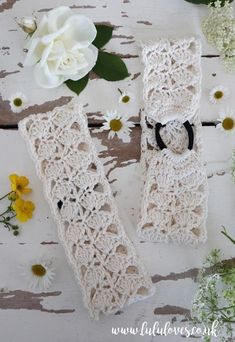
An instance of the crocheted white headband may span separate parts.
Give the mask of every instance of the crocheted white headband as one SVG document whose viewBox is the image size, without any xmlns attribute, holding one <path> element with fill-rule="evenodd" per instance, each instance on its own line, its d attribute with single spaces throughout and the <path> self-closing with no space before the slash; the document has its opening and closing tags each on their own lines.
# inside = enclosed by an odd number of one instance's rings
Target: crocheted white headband
<svg viewBox="0 0 235 342">
<path fill-rule="evenodd" d="M 150 277 L 146 273 L 120 221 L 114 199 L 101 162 L 99 160 L 89 132 L 86 118 L 75 100 L 46 114 L 31 115 L 19 123 L 20 132 L 26 141 L 31 155 L 35 162 L 37 173 L 43 184 L 45 195 L 58 226 L 59 235 L 82 291 L 85 305 L 89 310 L 91 317 L 98 318 L 100 313 L 114 313 L 124 306 L 152 295 L 154 290 Z M 201 160 L 200 122 L 196 113 L 200 92 L 200 49 L 197 41 L 192 38 L 188 40 L 172 41 L 163 40 L 154 45 L 145 47 L 143 51 L 145 65 L 144 90 L 146 109 L 141 118 L 142 132 L 142 140 L 141 144 L 142 154 L 141 161 L 144 172 L 144 183 L 140 222 L 138 226 L 138 233 L 141 239 L 156 241 L 175 241 L 195 244 L 206 239 L 205 223 L 207 208 L 207 183 L 206 176 Z"/>
<path fill-rule="evenodd" d="M 206 241 L 206 230 L 205 226 L 207 211 L 208 187 L 206 173 L 201 160 L 201 124 L 197 112 L 199 106 L 201 74 L 200 65 L 201 50 L 199 42 L 194 38 L 178 40 L 171 40 L 163 39 L 152 45 L 148 45 L 143 48 L 143 60 L 145 65 L 144 78 L 144 93 L 145 109 L 141 117 L 142 134 L 141 145 L 141 160 L 144 179 L 140 220 L 137 231 L 140 238 L 147 241 L 162 241 L 166 242 L 173 241 L 178 243 L 195 244 Z"/>
<path fill-rule="evenodd" d="M 97 319 L 100 313 L 114 313 L 124 306 L 145 298 L 153 294 L 154 288 L 150 279 L 135 252 L 133 245 L 127 236 L 118 216 L 117 208 L 108 182 L 106 178 L 102 164 L 99 160 L 89 132 L 86 117 L 76 102 L 72 101 L 68 105 L 55 109 L 51 112 L 44 114 L 31 115 L 19 123 L 19 129 L 27 143 L 31 155 L 36 165 L 36 171 L 43 184 L 45 195 L 58 226 L 58 232 L 68 258 L 82 290 L 85 305 L 89 310 L 91 317 Z"/>
</svg>

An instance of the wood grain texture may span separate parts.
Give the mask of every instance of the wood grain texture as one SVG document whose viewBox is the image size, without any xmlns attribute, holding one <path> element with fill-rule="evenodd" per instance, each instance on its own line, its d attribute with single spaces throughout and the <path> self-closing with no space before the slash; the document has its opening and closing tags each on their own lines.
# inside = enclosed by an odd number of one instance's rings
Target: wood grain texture
<svg viewBox="0 0 235 342">
<path fill-rule="evenodd" d="M 5 1 L 3 0 L 1 4 L 0 5 L 0 12 L 4 12 L 3 11 L 11 9 L 17 1 L 20 1 L 18 0 L 5 0 Z"/>
<path fill-rule="evenodd" d="M 10 108 L 9 101 L 7 100 L 5 101 L 4 102 L 0 96 L 0 110 L 2 114 L 0 118 L 0 125 L 3 127 L 7 125 L 16 124 L 22 119 L 27 116 L 33 113 L 37 114 L 38 113 L 44 113 L 52 110 L 56 107 L 61 106 L 68 103 L 71 99 L 73 97 L 67 97 L 63 96 L 55 100 L 42 103 L 44 104 L 38 105 L 36 104 L 27 108 L 23 110 L 17 115 L 13 113 L 12 112 Z"/>
<path fill-rule="evenodd" d="M 230 245 L 219 233 L 222 223 L 231 228 L 234 219 L 233 206 L 235 194 L 231 187 L 231 182 L 228 172 L 224 172 L 224 176 L 216 176 L 209 179 L 210 186 L 213 190 L 210 201 L 210 214 L 208 222 L 209 238 L 208 243 L 198 249 L 193 249 L 170 245 L 152 244 L 143 244 L 137 241 L 135 233 L 139 202 L 139 175 L 138 151 L 134 153 L 136 160 L 125 167 L 125 164 L 123 154 L 125 150 L 118 141 L 114 142 L 115 149 L 113 151 L 106 133 L 92 135 L 106 169 L 117 201 L 120 212 L 121 218 L 139 253 L 148 269 L 157 288 L 156 296 L 142 303 L 138 303 L 109 318 L 102 318 L 101 322 L 97 324 L 88 320 L 87 313 L 83 306 L 81 294 L 76 284 L 64 257 L 63 251 L 56 235 L 56 228 L 52 222 L 47 219 L 50 215 L 49 209 L 44 201 L 42 192 L 24 144 L 17 131 L 5 131 L 0 131 L 0 144 L 8 146 L 8 155 L 0 151 L 0 158 L 5 166 L 0 175 L 0 183 L 7 188 L 7 175 L 14 170 L 29 176 L 37 209 L 34 219 L 23 227 L 21 234 L 17 240 L 6 231 L 1 231 L 0 261 L 1 281 L 5 280 L 5 286 L 12 289 L 0 295 L 0 319 L 4 326 L 0 333 L 0 337 L 11 339 L 12 334 L 8 328 L 7 319 L 11 312 L 11 322 L 20 322 L 24 317 L 27 321 L 30 327 L 27 334 L 21 328 L 18 335 L 20 341 L 30 341 L 29 337 L 35 330 L 35 322 L 48 326 L 44 331 L 45 341 L 50 342 L 51 330 L 54 337 L 61 337 L 61 342 L 69 335 L 72 342 L 77 342 L 77 334 L 82 337 L 82 342 L 100 341 L 104 338 L 112 341 L 111 330 L 112 326 L 139 326 L 144 321 L 158 320 L 162 325 L 169 320 L 173 321 L 171 326 L 188 325 L 192 297 L 196 287 L 195 278 L 200 267 L 203 256 L 213 247 L 219 247 L 225 251 L 225 262 L 234 263 L 231 253 Z M 23 278 L 18 277 L 17 264 L 24 259 L 28 259 L 36 255 L 53 255 L 57 260 L 57 276 L 54 284 L 49 291 L 42 293 L 35 293 L 29 290 Z M 218 169 L 223 170 L 223 166 L 227 166 L 227 162 L 221 163 L 230 154 L 229 149 L 224 153 L 223 147 L 216 149 L 215 141 L 219 142 L 219 132 L 212 127 L 204 127 L 204 138 L 206 149 L 205 154 L 208 164 L 208 172 Z M 224 209 L 222 217 L 217 209 L 220 204 L 219 197 L 222 203 L 226 197 L 227 205 Z M 135 137 L 135 144 L 139 146 L 139 128 L 135 128 L 132 133 Z M 117 341 L 125 341 L 121 335 Z M 9 258 L 9 250 L 14 251 Z M 146 336 L 143 340 L 151 342 Z M 32 312 L 29 317 L 26 312 Z M 40 340 L 37 336 L 36 342 Z M 227 149 L 229 145 L 227 140 Z"/>
<path fill-rule="evenodd" d="M 163 36 L 175 35 L 176 30 L 178 36 L 186 35 L 183 28 L 187 27 L 187 35 L 194 34 L 198 35 L 202 38 L 203 52 L 202 56 L 203 82 L 201 117 L 202 121 L 212 121 L 217 119 L 219 113 L 208 103 L 208 95 L 211 87 L 223 83 L 224 71 L 217 54 L 206 42 L 201 32 L 200 21 L 206 14 L 206 9 L 202 6 L 195 6 L 182 0 L 174 0 L 166 10 L 164 0 L 149 0 L 144 8 L 140 7 L 139 0 L 133 0 L 129 2 L 124 2 L 120 0 L 93 0 L 92 4 L 85 2 L 78 4 L 68 1 L 68 5 L 78 13 L 90 16 L 97 23 L 105 23 L 114 27 L 113 39 L 105 46 L 104 50 L 118 54 L 126 62 L 130 75 L 125 81 L 108 82 L 98 78 L 92 74 L 90 83 L 80 96 L 80 102 L 87 106 L 87 113 L 99 112 L 101 116 L 106 110 L 117 108 L 121 111 L 130 112 L 131 116 L 135 116 L 138 123 L 139 110 L 143 107 L 142 94 L 142 82 L 143 66 L 141 62 L 141 52 L 140 43 L 155 40 Z M 38 20 L 53 7 L 59 4 L 58 0 L 53 0 L 49 7 L 47 1 L 41 0 L 36 5 L 28 0 L 8 1 L 2 3 L 3 8 L 8 9 L 0 14 L 0 18 L 3 26 L 3 32 L 0 44 L 0 58 L 1 62 L 0 81 L 1 92 L 0 107 L 1 112 L 0 125 L 16 124 L 23 117 L 39 110 L 45 112 L 52 109 L 52 104 L 62 104 L 61 98 L 68 98 L 74 95 L 65 85 L 55 89 L 46 90 L 38 87 L 33 78 L 33 68 L 24 68 L 23 63 L 25 56 L 23 49 L 25 42 L 25 35 L 14 21 L 15 16 L 19 18 L 24 15 L 29 15 L 34 12 Z M 18 115 L 11 112 L 8 100 L 10 96 L 20 89 L 28 98 L 28 108 Z M 119 94 L 117 88 L 130 91 L 134 94 L 135 100 L 131 107 L 119 107 L 118 102 Z M 232 75 L 226 75 L 226 85 L 232 85 L 233 81 Z M 89 118 L 89 122 L 93 124 L 101 120 L 98 116 Z M 231 86 L 232 94 L 235 89 Z M 172 20 L 168 20 L 168 15 Z"/>
<path fill-rule="evenodd" d="M 99 322 L 90 321 L 82 300 L 82 296 L 65 258 L 63 249 L 57 235 L 57 230 L 43 195 L 43 191 L 35 173 L 34 166 L 17 131 L 7 130 L 0 130 L 0 150 L 1 170 L 0 174 L 1 194 L 9 190 L 8 175 L 13 172 L 29 176 L 33 192 L 30 198 L 37 204 L 34 219 L 22 225 L 20 236 L 16 238 L 0 227 L 0 288 L 6 288 L 0 295 L 0 342 L 30 342 L 33 337 L 34 342 L 101 342 L 105 341 L 132 342 L 153 342 L 152 336 L 112 336 L 111 331 L 112 327 L 140 326 L 143 321 L 153 322 L 157 320 L 163 325 L 169 320 L 173 326 L 189 324 L 191 302 L 197 287 L 196 279 L 204 257 L 213 248 L 222 248 L 224 263 L 233 267 L 235 263 L 234 254 L 231 244 L 220 232 L 223 224 L 233 234 L 235 218 L 234 206 L 235 198 L 235 188 L 230 175 L 231 156 L 235 143 L 233 136 L 224 136 L 212 126 L 204 126 L 202 130 L 205 161 L 210 189 L 208 225 L 208 239 L 207 244 L 194 248 L 162 244 L 144 243 L 138 240 L 135 233 L 140 204 L 141 172 L 139 163 L 141 131 L 139 125 L 139 113 L 143 107 L 142 94 L 143 66 L 140 59 L 141 54 L 140 43 L 152 41 L 164 36 L 184 36 L 187 27 L 187 35 L 198 35 L 202 41 L 202 95 L 200 111 L 201 120 L 213 125 L 224 105 L 234 107 L 235 90 L 234 86 L 234 75 L 225 73 L 217 53 L 205 40 L 201 31 L 201 20 L 207 13 L 206 7 L 193 5 L 181 0 L 175 0 L 166 5 L 166 0 L 149 0 L 143 4 L 140 0 L 86 0 L 78 2 L 69 0 L 65 3 L 77 12 L 86 15 L 97 23 L 105 23 L 114 26 L 113 38 L 105 47 L 105 51 L 112 52 L 121 56 L 127 65 L 130 75 L 127 79 L 119 82 L 107 82 L 92 74 L 88 86 L 79 97 L 84 106 L 89 122 L 91 133 L 102 161 L 116 201 L 121 219 L 156 287 L 156 293 L 152 298 L 119 311 L 116 315 L 104 318 Z M 23 68 L 25 37 L 15 23 L 14 18 L 34 13 L 39 19 L 52 8 L 62 4 L 60 0 L 39 0 L 37 3 L 29 0 L 1 0 L 0 5 L 0 17 L 2 28 L 0 42 L 0 126 L 5 128 L 16 127 L 19 120 L 32 113 L 46 112 L 67 103 L 74 94 L 65 86 L 49 90 L 38 88 L 33 79 L 32 68 Z M 44 292 L 32 291 L 19 272 L 18 265 L 36 256 L 55 257 L 56 273 L 55 281 L 50 290 Z M 131 133 L 131 143 L 125 144 L 116 138 L 108 140 L 108 132 L 94 133 L 94 129 L 102 125 L 102 116 L 106 111 L 117 108 L 121 113 L 128 114 L 136 124 Z M 210 89 L 218 84 L 226 85 L 232 93 L 226 103 L 219 106 L 211 105 L 208 99 Z M 9 97 L 17 91 L 21 91 L 29 98 L 28 107 L 19 114 L 12 113 L 9 106 Z M 133 93 L 134 101 L 128 106 L 120 105 L 118 88 Z M 168 341 L 178 342 L 186 340 L 183 336 L 178 336 Z M 154 340 L 167 342 L 169 338 L 158 336 Z"/>
<path fill-rule="evenodd" d="M 168 280 L 172 281 L 176 281 L 181 279 L 185 279 L 189 278 L 193 280 L 193 281 L 197 281 L 198 276 L 201 269 L 199 268 L 193 268 L 186 271 L 178 273 L 172 272 L 171 273 L 164 276 L 157 274 L 153 275 L 152 277 L 152 281 L 153 283 L 157 283 L 161 281 L 168 281 Z M 231 259 L 223 260 L 222 263 L 226 268 L 234 268 L 235 266 L 235 258 L 229 258 Z M 213 272 L 213 268 L 209 267 L 205 269 L 207 274 L 211 274 Z"/>
<path fill-rule="evenodd" d="M 61 293 L 60 291 L 35 293 L 27 291 L 16 290 L 14 291 L 4 292 L 0 292 L 0 309 L 5 310 L 19 310 L 23 309 L 30 310 L 38 310 L 42 312 L 50 313 L 59 314 L 71 313 L 75 311 L 75 309 L 48 309 L 43 306 L 43 302 L 44 298 L 59 296 Z"/>
</svg>

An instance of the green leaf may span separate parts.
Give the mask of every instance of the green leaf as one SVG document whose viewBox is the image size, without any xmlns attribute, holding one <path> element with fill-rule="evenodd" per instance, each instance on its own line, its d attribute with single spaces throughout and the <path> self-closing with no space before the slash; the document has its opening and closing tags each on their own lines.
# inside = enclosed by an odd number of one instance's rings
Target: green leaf
<svg viewBox="0 0 235 342">
<path fill-rule="evenodd" d="M 89 74 L 88 74 L 84 76 L 84 77 L 79 80 L 75 81 L 71 80 L 67 80 L 65 83 L 69 89 L 76 93 L 78 95 L 83 91 L 87 84 L 89 80 Z"/>
<path fill-rule="evenodd" d="M 209 5 L 211 2 L 213 6 L 213 3 L 217 0 L 185 0 L 185 1 L 196 4 L 200 4 Z M 224 6 L 225 0 L 222 1 L 222 6 Z M 229 0 L 229 2 L 231 2 L 234 0 Z"/>
<path fill-rule="evenodd" d="M 116 81 L 121 80 L 129 76 L 127 68 L 125 64 L 121 59 L 121 58 L 116 55 L 109 53 L 101 51 L 99 51 L 98 58 L 96 64 L 93 69 L 94 72 L 102 78 L 109 81 Z"/>
<path fill-rule="evenodd" d="M 96 24 L 98 25 L 95 25 L 97 30 L 97 34 L 95 39 L 93 42 L 93 46 L 94 44 L 97 48 L 101 48 L 102 47 L 111 39 L 113 31 L 113 27 L 105 25 L 100 24 Z"/>
</svg>

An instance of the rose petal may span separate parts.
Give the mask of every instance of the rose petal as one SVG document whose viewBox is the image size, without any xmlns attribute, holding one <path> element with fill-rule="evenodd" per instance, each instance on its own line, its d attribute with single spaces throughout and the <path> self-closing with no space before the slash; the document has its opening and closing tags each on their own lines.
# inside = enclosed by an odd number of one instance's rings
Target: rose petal
<svg viewBox="0 0 235 342">
<path fill-rule="evenodd" d="M 58 31 L 58 29 L 61 29 L 64 25 L 66 21 L 69 17 L 74 15 L 72 10 L 69 7 L 65 6 L 60 6 L 48 12 L 47 16 L 47 20 L 48 30 L 50 33 Z"/>
<path fill-rule="evenodd" d="M 29 50 L 28 51 L 24 63 L 25 66 L 31 66 L 35 64 L 40 60 L 42 51 L 44 47 L 41 45 L 41 41 L 40 37 L 48 33 L 47 26 L 47 20 L 46 16 L 44 16 L 41 21 L 37 29 L 24 47 Z"/>
<path fill-rule="evenodd" d="M 36 65 L 34 69 L 34 73 L 35 79 L 38 85 L 43 88 L 53 88 L 57 87 L 62 84 L 65 80 L 65 79 L 63 76 L 53 75 L 50 71 L 48 67 L 47 63 L 42 67 L 38 64 Z"/>
<path fill-rule="evenodd" d="M 80 70 L 74 75 L 69 77 L 69 79 L 74 80 L 78 80 L 85 76 L 94 66 L 96 62 L 98 54 L 98 50 L 95 46 L 91 45 L 90 44 L 89 48 L 83 49 L 80 51 L 85 54 L 84 55 L 87 62 L 87 66 L 84 68 Z"/>
<path fill-rule="evenodd" d="M 98 54 L 98 49 L 91 44 L 95 37 L 97 32 L 94 24 L 90 19 L 82 15 L 76 15 L 68 6 L 62 6 L 48 12 L 43 18 L 28 44 L 28 52 L 24 64 L 27 65 L 32 65 L 36 64 L 34 71 L 36 81 L 42 88 L 53 88 L 58 86 L 67 79 L 78 80 L 85 76 L 93 67 L 96 62 Z"/>
<path fill-rule="evenodd" d="M 53 46 L 53 42 L 51 42 L 51 43 L 47 45 L 43 51 L 42 56 L 41 54 L 40 66 L 43 66 L 46 62 L 49 55 L 51 51 Z"/>
<path fill-rule="evenodd" d="M 49 56 L 48 57 L 48 61 L 51 61 L 58 60 L 58 58 L 62 57 L 66 51 L 64 45 L 62 41 L 58 40 L 53 43 L 53 47 L 52 48 Z"/>
<path fill-rule="evenodd" d="M 24 62 L 24 66 L 31 66 L 37 63 L 38 59 L 39 56 L 37 56 L 36 49 L 38 48 L 40 41 L 40 39 L 38 38 L 36 39 L 35 39 L 31 42 L 30 49 L 29 49 L 25 59 Z"/>
<path fill-rule="evenodd" d="M 76 42 L 74 49 L 81 48 L 86 48 L 92 43 L 96 36 L 97 32 L 94 24 L 90 18 L 80 15 L 73 15 L 66 20 L 66 27 L 68 24 L 68 29 L 64 34 L 62 38 L 64 40 L 72 41 Z"/>
<path fill-rule="evenodd" d="M 44 36 L 41 38 L 41 42 L 46 45 L 48 44 L 57 38 L 63 35 L 64 32 L 68 31 L 69 27 L 68 25 L 64 25 L 64 26 L 57 30 L 57 31 Z"/>
</svg>

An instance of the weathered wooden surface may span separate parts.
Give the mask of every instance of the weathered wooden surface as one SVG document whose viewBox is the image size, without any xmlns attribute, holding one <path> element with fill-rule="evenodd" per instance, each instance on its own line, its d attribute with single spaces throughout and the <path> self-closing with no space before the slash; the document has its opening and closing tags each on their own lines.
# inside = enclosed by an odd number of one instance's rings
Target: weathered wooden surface
<svg viewBox="0 0 235 342">
<path fill-rule="evenodd" d="M 1 167 L 0 174 L 1 194 L 8 190 L 8 175 L 13 172 L 27 175 L 30 179 L 34 191 L 32 196 L 37 208 L 33 220 L 23 225 L 22 233 L 16 238 L 2 228 L 0 232 L 0 288 L 4 288 L 0 294 L 0 341 L 15 342 L 43 341 L 68 342 L 139 341 L 153 341 L 151 336 L 112 336 L 111 327 L 140 326 L 145 319 L 150 325 L 157 319 L 163 326 L 166 321 L 172 321 L 175 325 L 184 324 L 188 317 L 192 298 L 197 286 L 195 280 L 203 258 L 212 248 L 221 248 L 224 252 L 224 262 L 235 263 L 231 243 L 220 234 L 221 226 L 225 226 L 234 233 L 235 214 L 234 210 L 235 190 L 229 171 L 231 153 L 235 146 L 234 136 L 224 136 L 213 127 L 203 127 L 204 158 L 206 162 L 210 189 L 208 228 L 208 240 L 205 245 L 195 248 L 161 244 L 143 243 L 137 239 L 135 232 L 140 200 L 140 141 L 139 112 L 142 107 L 142 68 L 139 43 L 170 35 L 179 36 L 194 34 L 201 36 L 203 45 L 202 68 L 203 76 L 201 110 L 201 121 L 213 122 L 217 119 L 220 106 L 209 104 L 208 94 L 213 85 L 222 84 L 230 88 L 231 96 L 225 105 L 234 106 L 234 75 L 225 74 L 216 53 L 206 42 L 201 32 L 200 21 L 208 12 L 204 6 L 194 6 L 182 0 L 149 0 L 144 3 L 139 0 L 91 0 L 75 1 L 69 0 L 65 2 L 78 12 L 89 16 L 96 22 L 108 22 L 115 27 L 113 40 L 105 46 L 106 50 L 118 53 L 123 57 L 131 74 L 129 78 L 121 82 L 108 83 L 94 77 L 80 97 L 81 102 L 85 104 L 89 122 L 93 125 L 101 122 L 101 115 L 107 109 L 117 108 L 119 94 L 117 88 L 130 91 L 135 97 L 134 103 L 126 107 L 122 106 L 120 110 L 130 114 L 137 125 L 132 131 L 130 144 L 124 144 L 117 139 L 107 140 L 107 133 L 95 133 L 91 132 L 103 162 L 117 202 L 121 218 L 156 286 L 156 294 L 150 299 L 133 305 L 115 315 L 103 318 L 98 322 L 91 322 L 83 305 L 80 291 L 66 262 L 63 250 L 58 240 L 56 227 L 51 218 L 49 209 L 43 197 L 42 190 L 35 173 L 34 166 L 29 157 L 24 144 L 17 131 L 9 130 L 0 130 L 0 153 Z M 14 17 L 29 15 L 34 11 L 38 19 L 50 8 L 65 4 L 58 0 L 41 0 L 36 3 L 28 0 L 2 0 L 0 4 L 1 37 L 0 42 L 0 126 L 13 127 L 22 118 L 31 113 L 45 112 L 67 102 L 73 94 L 64 86 L 50 91 L 38 88 L 32 77 L 32 69 L 22 67 L 24 56 L 22 49 L 24 42 L 24 35 L 14 22 Z M 51 256 L 55 258 L 57 269 L 55 282 L 48 292 L 31 291 L 20 276 L 18 264 L 40 255 Z M 29 99 L 29 107 L 20 114 L 13 114 L 10 110 L 8 100 L 11 94 L 21 90 Z M 167 337 L 155 337 L 163 341 L 182 341 L 182 337 Z"/>
<path fill-rule="evenodd" d="M 80 96 L 81 103 L 86 104 L 86 109 L 91 122 L 100 122 L 100 116 L 105 110 L 115 108 L 119 95 L 117 88 L 128 90 L 134 94 L 135 100 L 131 107 L 121 110 L 126 110 L 138 120 L 139 111 L 142 106 L 142 78 L 143 68 L 140 57 L 141 53 L 140 44 L 164 36 L 175 36 L 179 37 L 188 36 L 192 34 L 202 38 L 202 56 L 203 84 L 201 115 L 202 121 L 216 120 L 218 115 L 217 110 L 212 106 L 208 104 L 208 93 L 212 85 L 226 82 L 233 92 L 233 75 L 225 75 L 216 52 L 207 44 L 201 31 L 200 24 L 201 19 L 207 15 L 207 10 L 205 6 L 196 6 L 181 0 L 149 0 L 144 4 L 139 0 L 89 0 L 80 2 L 74 2 L 70 0 L 65 3 L 78 12 L 89 16 L 97 23 L 106 22 L 114 27 L 113 39 L 104 47 L 107 51 L 117 53 L 122 56 L 128 67 L 130 77 L 123 81 L 117 82 L 110 82 L 107 87 L 107 82 L 101 79 L 94 78 Z M 39 18 L 51 8 L 63 4 L 57 0 L 50 1 L 50 7 L 47 0 L 41 0 L 36 3 L 28 0 L 20 0 L 16 1 L 2 0 L 0 9 L 1 31 L 0 56 L 1 60 L 0 69 L 1 92 L 0 111 L 0 125 L 15 124 L 25 116 L 31 113 L 45 112 L 65 103 L 74 95 L 66 86 L 47 91 L 38 87 L 33 80 L 32 68 L 23 68 L 23 63 L 25 56 L 23 49 L 25 42 L 25 35 L 15 23 L 14 18 L 33 13 Z M 18 90 L 22 91 L 29 99 L 28 108 L 18 115 L 13 114 L 10 110 L 8 98 Z"/>
<path fill-rule="evenodd" d="M 171 245 L 144 243 L 139 242 L 135 234 L 140 194 L 140 185 L 139 150 L 132 149 L 131 155 L 125 152 L 128 146 L 120 145 L 116 142 L 111 146 L 107 142 L 107 133 L 94 137 L 97 147 L 104 162 L 107 173 L 112 169 L 109 175 L 109 179 L 118 204 L 120 215 L 129 234 L 152 277 L 153 282 L 156 286 L 156 294 L 151 298 L 143 302 L 137 303 L 127 308 L 116 315 L 106 318 L 102 318 L 100 322 L 91 322 L 83 305 L 80 291 L 76 284 L 72 273 L 65 260 L 64 253 L 57 236 L 56 227 L 52 220 L 48 207 L 43 197 L 41 186 L 36 177 L 33 164 L 29 157 L 24 144 L 17 131 L 0 130 L 0 146 L 7 146 L 7 153 L 1 148 L 0 157 L 3 166 L 0 174 L 1 192 L 6 192 L 8 188 L 7 178 L 9 173 L 16 171 L 29 177 L 34 191 L 32 195 L 37 207 L 34 219 L 24 224 L 21 235 L 16 238 L 10 235 L 7 231 L 1 230 L 0 247 L 0 253 L 1 287 L 5 288 L 4 292 L 0 293 L 0 320 L 2 328 L 0 332 L 1 340 L 15 341 L 15 333 L 12 329 L 11 324 L 17 325 L 17 341 L 29 341 L 29 336 L 33 336 L 36 342 L 42 339 L 49 342 L 52 338 L 57 341 L 66 341 L 69 335 L 69 341 L 97 341 L 112 340 L 111 327 L 124 326 L 139 326 L 145 319 L 151 324 L 155 319 L 163 324 L 169 320 L 173 320 L 175 325 L 186 324 L 181 322 L 188 317 L 193 294 L 196 289 L 195 279 L 203 257 L 213 248 L 221 248 L 224 252 L 223 258 L 229 262 L 235 262 L 231 244 L 220 233 L 222 224 L 232 230 L 235 220 L 234 206 L 235 194 L 235 188 L 230 176 L 228 166 L 231 152 L 234 147 L 234 138 L 223 137 L 214 127 L 204 127 L 203 134 L 210 190 L 208 229 L 208 242 L 203 246 L 197 248 L 183 247 Z M 50 290 L 44 293 L 31 291 L 19 274 L 18 264 L 38 255 L 53 256 L 56 260 L 57 272 L 55 281 Z M 139 139 L 139 129 L 135 128 L 133 133 L 136 143 Z M 134 340 L 152 341 L 150 336 L 138 337 Z M 125 336 L 120 336 L 115 339 L 120 342 L 125 340 Z M 179 341 L 181 337 L 174 337 L 173 341 Z M 37 327 L 41 327 L 40 331 L 36 336 Z M 27 328 L 23 329 L 24 322 L 27 322 Z"/>
</svg>

